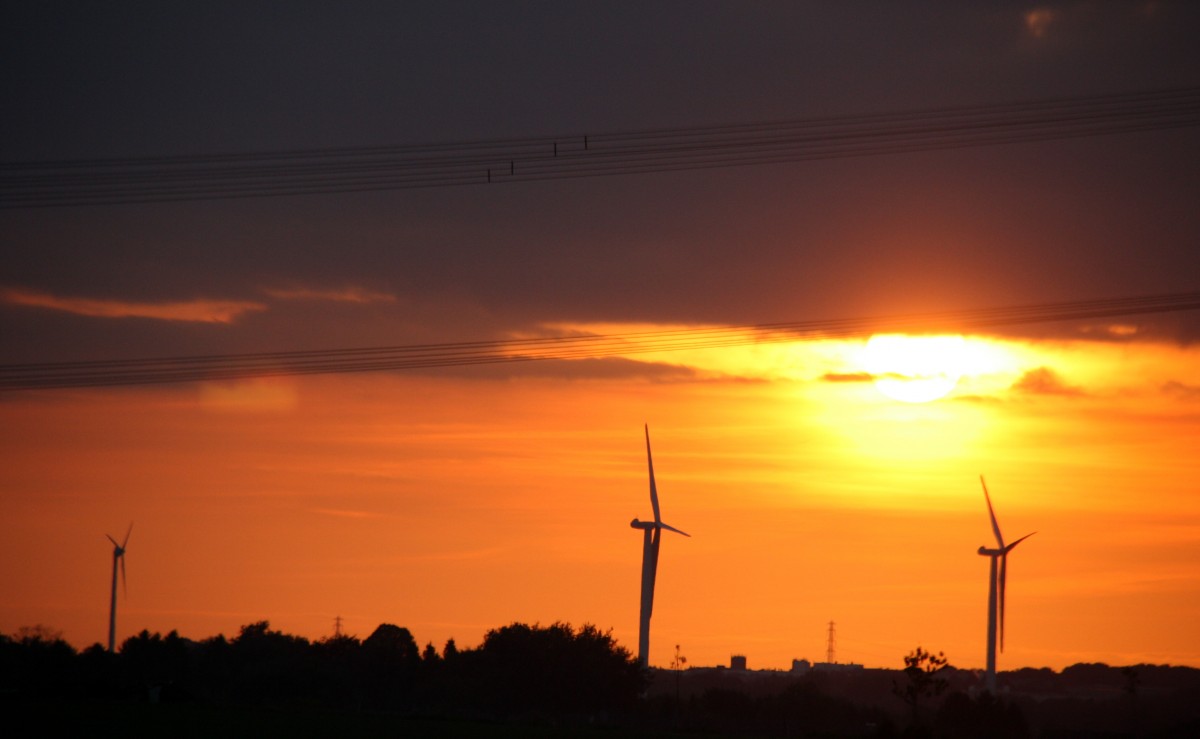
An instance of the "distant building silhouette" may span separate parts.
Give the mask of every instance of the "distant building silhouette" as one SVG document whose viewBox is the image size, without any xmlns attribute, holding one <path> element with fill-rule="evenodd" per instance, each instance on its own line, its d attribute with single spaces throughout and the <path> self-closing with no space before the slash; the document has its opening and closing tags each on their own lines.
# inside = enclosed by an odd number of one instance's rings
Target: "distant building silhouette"
<svg viewBox="0 0 1200 739">
<path fill-rule="evenodd" d="M 745 655 L 732 655 L 730 662 L 730 669 L 745 671 L 747 668 L 747 659 Z"/>
<path fill-rule="evenodd" d="M 819 662 L 812 665 L 811 670 L 818 672 L 856 672 L 864 670 L 863 664 L 849 663 L 839 663 Z"/>
</svg>

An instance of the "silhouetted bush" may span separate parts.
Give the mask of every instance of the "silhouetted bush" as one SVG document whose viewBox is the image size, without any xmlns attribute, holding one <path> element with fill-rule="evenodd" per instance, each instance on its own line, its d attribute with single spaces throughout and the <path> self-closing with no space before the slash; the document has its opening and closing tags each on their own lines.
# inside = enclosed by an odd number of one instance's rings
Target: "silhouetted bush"
<svg viewBox="0 0 1200 739">
<path fill-rule="evenodd" d="M 645 685 L 645 674 L 628 651 L 618 646 L 610 634 L 588 624 L 576 631 L 568 624 L 558 623 L 545 627 L 514 624 L 488 632 L 480 649 L 460 653 L 457 662 L 467 681 L 471 699 L 484 710 L 499 716 L 548 713 L 582 715 L 624 709 L 633 705 Z"/>
</svg>

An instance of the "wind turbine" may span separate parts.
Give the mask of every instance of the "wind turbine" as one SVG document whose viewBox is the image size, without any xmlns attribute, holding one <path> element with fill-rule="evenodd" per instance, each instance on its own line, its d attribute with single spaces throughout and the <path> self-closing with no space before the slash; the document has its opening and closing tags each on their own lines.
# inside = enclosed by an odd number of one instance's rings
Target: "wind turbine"
<svg viewBox="0 0 1200 739">
<path fill-rule="evenodd" d="M 648 666 L 650 621 L 653 607 L 654 589 L 659 551 L 661 530 L 665 529 L 686 536 L 691 535 L 662 522 L 655 480 L 647 424 L 645 429 L 650 488 L 650 495 L 654 518 L 653 522 L 643 522 L 636 518 L 632 520 L 630 527 L 643 530 L 643 543 L 638 660 L 643 667 Z"/>
<path fill-rule="evenodd" d="M 128 540 L 132 529 L 132 521 L 123 540 L 120 544 L 110 535 L 106 535 L 113 545 L 113 564 L 108 647 L 110 653 L 115 652 L 115 642 L 117 599 L 117 574 L 119 561 L 122 585 L 127 594 L 127 584 L 124 557 Z"/>
<path fill-rule="evenodd" d="M 980 479 L 987 504 L 992 528 L 997 542 L 997 549 L 989 549 L 984 546 L 979 546 L 978 555 L 990 557 L 988 604 L 987 643 L 985 688 L 992 693 L 996 693 L 996 662 L 997 618 L 999 622 L 1000 652 L 1003 652 L 1004 640 L 1006 573 L 1007 554 L 1018 544 L 1036 532 L 1028 534 L 1006 545 L 992 507 L 986 483 L 981 474 Z"/>
</svg>

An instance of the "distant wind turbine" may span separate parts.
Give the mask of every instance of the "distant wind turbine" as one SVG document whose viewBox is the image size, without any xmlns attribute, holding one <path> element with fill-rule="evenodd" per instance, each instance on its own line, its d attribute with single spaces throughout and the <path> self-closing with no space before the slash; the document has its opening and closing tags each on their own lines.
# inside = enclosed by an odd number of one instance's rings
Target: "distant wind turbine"
<svg viewBox="0 0 1200 739">
<path fill-rule="evenodd" d="M 647 424 L 645 429 L 650 488 L 650 495 L 654 518 L 653 522 L 643 522 L 636 518 L 631 521 L 631 528 L 642 529 L 644 538 L 642 568 L 638 659 L 641 666 L 648 666 L 649 652 L 649 634 L 654 595 L 654 590 L 661 532 L 664 529 L 686 536 L 690 535 L 662 522 L 656 486 Z"/>
<path fill-rule="evenodd" d="M 132 529 L 132 521 L 123 540 L 120 544 L 110 535 L 106 535 L 113 545 L 113 564 L 108 647 L 110 653 L 115 651 L 116 614 L 117 610 L 117 581 L 118 561 L 120 566 L 120 572 L 122 585 L 127 594 L 127 584 L 124 557 L 128 540 Z"/>
<path fill-rule="evenodd" d="M 1028 534 L 1009 544 L 1005 544 L 991 503 L 986 483 L 981 474 L 980 479 L 987 504 L 992 528 L 998 545 L 996 549 L 989 549 L 981 545 L 978 550 L 978 555 L 990 557 L 990 566 L 988 600 L 987 648 L 986 661 L 986 690 L 996 693 L 996 664 L 997 618 L 999 622 L 1000 652 L 1004 651 L 1004 635 L 1006 574 L 1007 554 L 1022 541 L 1035 533 Z"/>
</svg>

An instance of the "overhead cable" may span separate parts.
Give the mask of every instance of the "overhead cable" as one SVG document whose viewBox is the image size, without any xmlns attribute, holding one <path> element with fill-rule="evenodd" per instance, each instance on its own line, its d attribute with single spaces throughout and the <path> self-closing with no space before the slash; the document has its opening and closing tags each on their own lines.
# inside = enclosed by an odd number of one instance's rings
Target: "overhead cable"
<svg viewBox="0 0 1200 739">
<path fill-rule="evenodd" d="M 351 147 L 153 157 L 0 162 L 0 209 L 122 204 L 360 192 L 510 183 L 669 172 L 1022 143 L 1188 127 L 1200 125 L 1200 86 L 1128 93 L 941 108 L 914 111 L 735 124 L 394 146 Z"/>
</svg>

